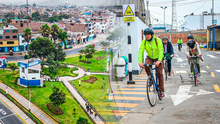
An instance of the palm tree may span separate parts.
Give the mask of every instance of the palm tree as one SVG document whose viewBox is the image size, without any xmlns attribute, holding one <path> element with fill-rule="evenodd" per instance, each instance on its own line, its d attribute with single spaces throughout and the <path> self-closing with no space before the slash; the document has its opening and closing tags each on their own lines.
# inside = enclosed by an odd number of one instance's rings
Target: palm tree
<svg viewBox="0 0 220 124">
<path fill-rule="evenodd" d="M 41 35 L 42 33 L 43 37 L 49 37 L 49 35 L 51 31 L 50 26 L 49 28 L 48 24 L 44 24 L 41 28 L 40 31 L 41 29 Z"/>
<path fill-rule="evenodd" d="M 32 32 L 30 28 L 26 28 L 23 32 L 24 38 L 27 44 L 27 46 L 28 46 L 30 39 L 31 41 L 32 36 Z"/>
<path fill-rule="evenodd" d="M 68 39 L 68 35 L 67 32 L 62 30 L 61 28 L 60 31 L 60 35 L 59 33 L 58 37 L 58 39 L 59 37 L 64 44 L 66 49 L 66 42 L 65 41 L 67 37 Z"/>
<path fill-rule="evenodd" d="M 60 33 L 59 27 L 55 24 L 53 26 L 52 24 L 51 30 L 51 34 L 54 41 L 55 44 L 56 39 L 57 41 L 58 36 Z"/>
</svg>

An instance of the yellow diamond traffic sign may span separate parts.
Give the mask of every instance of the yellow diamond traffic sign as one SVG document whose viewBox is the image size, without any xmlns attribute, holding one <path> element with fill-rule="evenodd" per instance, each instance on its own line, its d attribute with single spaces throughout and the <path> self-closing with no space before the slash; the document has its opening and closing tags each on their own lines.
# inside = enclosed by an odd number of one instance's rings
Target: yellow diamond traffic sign
<svg viewBox="0 0 220 124">
<path fill-rule="evenodd" d="M 124 14 L 124 16 L 134 16 L 134 14 L 130 6 L 128 5 Z"/>
</svg>

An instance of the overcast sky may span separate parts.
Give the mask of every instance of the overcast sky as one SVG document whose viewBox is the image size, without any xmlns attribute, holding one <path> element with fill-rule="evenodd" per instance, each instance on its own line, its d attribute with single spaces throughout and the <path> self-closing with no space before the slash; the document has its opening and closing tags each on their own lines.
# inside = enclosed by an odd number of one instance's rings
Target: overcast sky
<svg viewBox="0 0 220 124">
<path fill-rule="evenodd" d="M 178 22 L 182 20 L 184 21 L 184 16 L 193 12 L 198 15 L 204 11 L 206 11 L 210 12 L 212 7 L 212 0 L 176 0 L 177 2 L 177 8 L 176 6 L 177 12 L 177 20 Z M 172 13 L 172 9 L 171 4 L 172 6 L 172 0 L 149 0 L 149 8 L 153 17 L 158 19 L 160 20 L 159 23 L 163 24 L 164 18 L 164 13 L 163 9 L 160 8 L 160 6 L 167 6 L 167 9 L 165 10 L 166 14 L 166 17 L 165 22 L 169 24 L 171 24 Z M 54 4 L 61 5 L 65 3 L 66 1 L 72 5 L 85 5 L 83 4 L 90 5 L 97 5 L 110 4 L 111 2 L 111 0 L 28 0 L 30 4 L 33 4 L 34 2 L 37 4 Z M 0 0 L 0 3 L 13 4 L 25 4 L 26 2 L 26 0 Z M 220 13 L 220 0 L 215 0 L 214 3 L 215 4 L 214 8 L 214 12 L 216 13 Z M 156 20 L 154 20 L 153 23 L 156 23 Z M 145 1 L 147 0 L 143 0 Z"/>
</svg>

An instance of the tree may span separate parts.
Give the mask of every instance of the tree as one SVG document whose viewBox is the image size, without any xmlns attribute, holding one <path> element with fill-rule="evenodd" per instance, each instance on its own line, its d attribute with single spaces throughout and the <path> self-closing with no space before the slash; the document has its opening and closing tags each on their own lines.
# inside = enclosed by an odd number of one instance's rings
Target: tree
<svg viewBox="0 0 220 124">
<path fill-rule="evenodd" d="M 68 36 L 67 32 L 62 30 L 61 28 L 60 31 L 60 35 L 59 33 L 58 37 L 58 39 L 59 37 L 64 44 L 66 49 L 66 45 L 67 45 L 65 41 L 68 37 Z"/>
<path fill-rule="evenodd" d="M 101 45 L 105 50 L 103 53 L 107 52 L 106 51 L 106 49 L 109 45 L 109 42 L 102 41 L 99 45 Z"/>
<path fill-rule="evenodd" d="M 61 44 L 58 44 L 58 50 L 56 50 L 54 54 L 55 54 L 54 62 L 55 61 L 61 61 L 61 62 L 65 61 L 66 53 L 64 52 Z"/>
<path fill-rule="evenodd" d="M 80 117 L 79 118 L 77 121 L 77 124 L 89 124 L 88 119 Z"/>
<path fill-rule="evenodd" d="M 95 46 L 91 45 L 87 45 L 86 48 L 87 49 L 82 49 L 79 51 L 78 52 L 85 55 L 85 59 L 86 58 L 88 62 L 92 62 L 89 60 L 93 57 L 93 53 L 94 54 L 96 50 L 95 51 Z M 82 57 L 81 56 L 81 58 L 82 58 Z"/>
<path fill-rule="evenodd" d="M 32 13 L 32 17 L 34 21 L 41 21 L 41 16 L 39 12 L 40 11 L 35 11 L 37 12 Z"/>
<path fill-rule="evenodd" d="M 58 87 L 54 87 L 53 90 L 53 92 L 49 97 L 50 100 L 55 107 L 58 107 L 66 102 L 65 97 L 66 95 L 67 94 L 63 93 L 62 89 L 60 92 L 60 90 Z"/>
<path fill-rule="evenodd" d="M 27 44 L 28 47 L 30 45 L 28 45 L 32 37 L 32 32 L 30 28 L 26 28 L 23 32 L 24 38 Z"/>
<path fill-rule="evenodd" d="M 59 27 L 55 24 L 53 26 L 52 24 L 51 30 L 51 34 L 54 41 L 55 44 L 56 39 L 57 41 L 58 36 L 60 33 Z"/>
<path fill-rule="evenodd" d="M 37 37 L 37 39 L 32 42 L 30 46 L 29 56 L 30 55 L 32 57 L 39 57 L 42 63 L 44 63 L 46 58 L 48 58 L 48 57 L 50 54 L 55 52 L 55 50 L 56 50 L 54 45 L 50 39 L 45 37 Z M 41 63 L 41 69 L 43 69 L 43 65 Z"/>
<path fill-rule="evenodd" d="M 49 17 L 48 20 L 50 23 L 57 22 L 59 22 L 59 16 L 55 15 L 56 16 Z"/>
<path fill-rule="evenodd" d="M 58 71 L 57 72 L 57 68 L 53 65 L 49 65 L 49 72 L 55 75 L 56 75 Z"/>
<path fill-rule="evenodd" d="M 45 24 L 41 27 L 40 31 L 41 29 L 41 33 L 43 37 L 49 37 L 51 30 L 49 26 L 47 25 L 49 24 Z"/>
<path fill-rule="evenodd" d="M 15 63 L 11 63 L 9 68 L 13 71 L 13 73 L 14 75 L 14 71 L 18 68 Z"/>
</svg>

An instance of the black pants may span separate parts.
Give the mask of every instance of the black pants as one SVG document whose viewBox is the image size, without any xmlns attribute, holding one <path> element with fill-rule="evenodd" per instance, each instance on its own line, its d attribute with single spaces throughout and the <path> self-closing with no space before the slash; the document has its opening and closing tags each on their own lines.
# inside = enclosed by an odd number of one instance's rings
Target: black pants
<svg viewBox="0 0 220 124">
<path fill-rule="evenodd" d="M 167 60 L 168 62 L 168 72 L 171 72 L 171 60 L 173 59 Z"/>
</svg>

